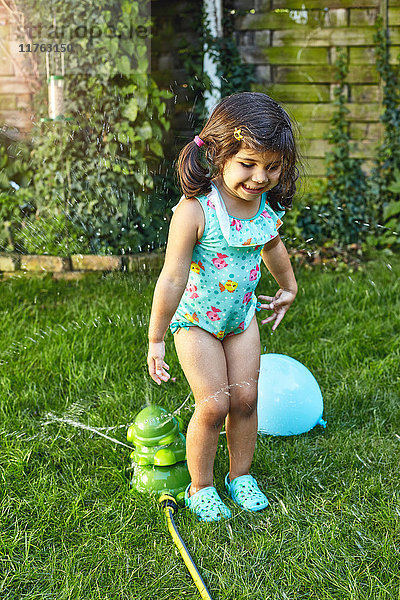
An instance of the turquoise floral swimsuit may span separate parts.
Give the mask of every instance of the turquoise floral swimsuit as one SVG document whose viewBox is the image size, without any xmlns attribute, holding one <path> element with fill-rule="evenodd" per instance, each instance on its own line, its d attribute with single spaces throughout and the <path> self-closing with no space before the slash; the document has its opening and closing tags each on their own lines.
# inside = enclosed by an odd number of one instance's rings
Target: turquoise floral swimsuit
<svg viewBox="0 0 400 600">
<path fill-rule="evenodd" d="M 255 293 L 255 289 L 260 278 L 261 253 L 264 244 L 277 236 L 284 211 L 273 211 L 266 200 L 266 192 L 262 196 L 259 209 L 253 219 L 238 219 L 227 214 L 226 207 L 216 186 L 212 183 L 212 189 L 209 194 L 197 197 L 202 207 L 205 217 L 205 226 L 203 235 L 194 248 L 188 281 L 179 305 L 170 324 L 170 329 L 173 334 L 183 327 L 197 326 L 211 333 L 220 340 L 228 335 L 241 333 L 248 327 L 259 305 Z"/>
</svg>

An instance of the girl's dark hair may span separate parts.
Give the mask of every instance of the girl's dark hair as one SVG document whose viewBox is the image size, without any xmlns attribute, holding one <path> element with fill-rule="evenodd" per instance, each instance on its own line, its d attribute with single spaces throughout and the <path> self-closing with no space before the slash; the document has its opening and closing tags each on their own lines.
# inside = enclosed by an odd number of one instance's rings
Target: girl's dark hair
<svg viewBox="0 0 400 600">
<path fill-rule="evenodd" d="M 201 148 L 192 140 L 182 148 L 177 163 L 177 171 L 183 194 L 188 198 L 209 193 L 211 189 L 211 179 L 221 174 L 226 161 L 238 153 L 242 146 L 260 153 L 271 151 L 279 153 L 282 157 L 282 169 L 278 185 L 268 192 L 268 201 L 273 209 L 290 209 L 295 192 L 299 171 L 296 165 L 299 159 L 292 123 L 286 111 L 275 101 L 266 94 L 255 92 L 243 92 L 224 97 L 215 108 L 198 136 L 205 142 Z M 239 129 L 243 139 L 237 140 L 234 135 L 235 129 Z"/>
</svg>

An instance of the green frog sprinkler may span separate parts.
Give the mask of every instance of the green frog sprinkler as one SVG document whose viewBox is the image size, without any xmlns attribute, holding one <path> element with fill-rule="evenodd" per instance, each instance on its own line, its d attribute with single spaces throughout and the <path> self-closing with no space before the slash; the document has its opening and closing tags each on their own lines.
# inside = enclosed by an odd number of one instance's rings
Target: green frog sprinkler
<svg viewBox="0 0 400 600">
<path fill-rule="evenodd" d="M 190 481 L 190 478 L 186 463 L 186 443 L 184 435 L 181 433 L 182 423 L 180 419 L 171 415 L 168 411 L 159 406 L 151 405 L 144 408 L 137 416 L 134 423 L 129 427 L 127 434 L 127 440 L 135 446 L 135 450 L 131 454 L 133 470 L 132 487 L 142 493 L 154 493 L 158 495 L 169 493 L 178 501 L 183 500 L 185 490 Z"/>
</svg>

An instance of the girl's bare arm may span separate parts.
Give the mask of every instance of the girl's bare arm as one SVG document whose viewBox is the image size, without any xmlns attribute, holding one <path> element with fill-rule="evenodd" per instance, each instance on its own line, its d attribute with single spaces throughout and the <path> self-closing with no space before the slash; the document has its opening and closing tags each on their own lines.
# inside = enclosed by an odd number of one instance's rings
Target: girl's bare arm
<svg viewBox="0 0 400 600">
<path fill-rule="evenodd" d="M 165 370 L 170 368 L 164 361 L 165 352 L 164 337 L 172 317 L 178 307 L 188 279 L 194 246 L 197 242 L 199 233 L 204 227 L 204 214 L 199 202 L 193 199 L 185 199 L 178 206 L 171 220 L 164 265 L 155 287 L 148 334 L 149 340 L 148 365 L 150 376 L 158 383 L 169 380 L 169 375 Z"/>
<path fill-rule="evenodd" d="M 286 248 L 279 235 L 265 245 L 262 252 L 262 258 L 264 263 L 278 284 L 280 288 L 274 297 L 268 296 L 259 296 L 260 299 L 268 301 L 270 304 L 261 304 L 262 309 L 274 310 L 273 314 L 260 323 L 264 324 L 275 320 L 272 331 L 276 329 L 293 302 L 297 293 L 297 284 Z"/>
</svg>

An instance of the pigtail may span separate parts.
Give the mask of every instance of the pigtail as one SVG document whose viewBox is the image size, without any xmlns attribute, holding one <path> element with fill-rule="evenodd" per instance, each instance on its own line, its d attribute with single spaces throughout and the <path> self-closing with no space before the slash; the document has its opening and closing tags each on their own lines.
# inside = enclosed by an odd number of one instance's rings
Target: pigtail
<svg viewBox="0 0 400 600">
<path fill-rule="evenodd" d="M 196 143 L 194 139 L 182 148 L 177 161 L 177 172 L 181 189 L 186 198 L 192 198 L 198 195 L 206 194 L 210 192 L 211 188 L 210 171 L 203 156 L 203 151 Z"/>
</svg>

